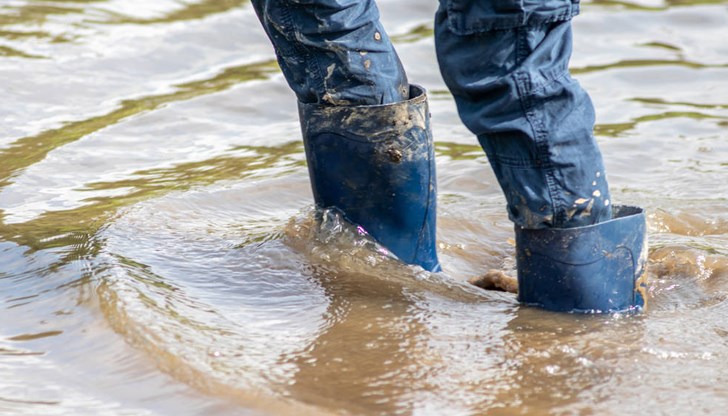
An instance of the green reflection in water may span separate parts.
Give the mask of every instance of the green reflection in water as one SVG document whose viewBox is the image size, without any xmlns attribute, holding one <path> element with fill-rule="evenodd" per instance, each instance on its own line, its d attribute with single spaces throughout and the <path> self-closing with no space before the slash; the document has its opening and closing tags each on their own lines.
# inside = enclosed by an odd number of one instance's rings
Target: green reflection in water
<svg viewBox="0 0 728 416">
<path fill-rule="evenodd" d="M 70 123 L 58 129 L 46 131 L 34 136 L 22 138 L 0 151 L 0 187 L 8 185 L 13 175 L 25 168 L 44 159 L 49 152 L 99 130 L 117 123 L 126 118 L 147 111 L 152 111 L 167 103 L 186 100 L 203 95 L 221 91 L 243 82 L 251 80 L 264 79 L 277 72 L 278 67 L 274 60 L 265 62 L 227 68 L 213 78 L 181 84 L 176 86 L 177 91 L 171 93 L 145 97 L 138 99 L 121 101 L 120 108 L 104 115 L 80 121 Z"/>
<path fill-rule="evenodd" d="M 149 169 L 136 172 L 132 178 L 111 182 L 97 182 L 86 185 L 85 191 L 114 190 L 120 190 L 129 189 L 133 190 L 125 195 L 112 197 L 95 197 L 84 200 L 87 202 L 127 204 L 126 200 L 131 199 L 135 201 L 146 199 L 154 195 L 175 190 L 186 190 L 193 186 L 207 185 L 223 180 L 246 177 L 259 170 L 275 167 L 285 162 L 286 169 L 279 171 L 278 175 L 285 174 L 305 165 L 303 160 L 290 159 L 289 156 L 302 153 L 302 143 L 298 141 L 294 141 L 278 146 L 243 146 L 236 148 L 238 152 L 244 149 L 244 155 L 236 156 L 222 156 L 201 161 L 183 163 L 170 168 L 161 168 Z"/>
<path fill-rule="evenodd" d="M 86 257 L 96 252 L 97 247 L 92 240 L 94 235 L 120 208 L 173 191 L 179 191 L 210 184 L 224 180 L 240 179 L 254 175 L 264 169 L 276 168 L 276 175 L 283 175 L 302 168 L 306 163 L 301 159 L 294 156 L 303 153 L 301 141 L 294 141 L 278 146 L 247 146 L 241 147 L 243 155 L 231 155 L 221 156 L 202 161 L 183 163 L 172 167 L 143 170 L 135 173 L 129 178 L 113 182 L 99 182 L 88 184 L 85 189 L 89 191 L 108 190 L 124 190 L 125 194 L 108 197 L 92 197 L 85 200 L 88 204 L 71 210 L 46 212 L 34 219 L 25 223 L 9 224 L 0 223 L 0 239 L 15 242 L 35 250 L 57 247 L 74 247 L 73 251 L 65 261 Z"/>
<path fill-rule="evenodd" d="M 39 25 L 45 23 L 50 16 L 59 15 L 76 14 L 83 10 L 77 7 L 68 7 L 45 5 L 40 5 L 36 3 L 29 3 L 18 6 L 0 8 L 0 26 L 15 25 Z"/>
<path fill-rule="evenodd" d="M 464 144 L 448 142 L 444 142 L 436 141 L 435 148 L 437 157 L 447 157 L 453 160 L 473 160 L 485 157 L 485 153 L 479 145 Z"/>
<path fill-rule="evenodd" d="M 638 68 L 654 66 L 680 66 L 694 69 L 713 68 L 728 68 L 728 64 L 705 64 L 683 60 L 664 60 L 652 59 L 650 60 L 624 60 L 613 63 L 600 65 L 592 65 L 584 67 L 570 68 L 570 72 L 575 75 L 601 71 L 617 68 Z"/>
<path fill-rule="evenodd" d="M 683 51 L 678 47 L 667 43 L 661 42 L 648 42 L 646 43 L 640 44 L 640 46 L 656 48 L 669 50 L 679 52 Z"/>
<path fill-rule="evenodd" d="M 423 39 L 430 38 L 434 36 L 434 30 L 430 24 L 422 24 L 424 25 L 419 25 L 413 28 L 406 33 L 397 35 L 391 36 L 392 41 L 396 43 L 413 43 L 419 41 Z"/>
<path fill-rule="evenodd" d="M 167 192 L 227 179 L 240 178 L 250 175 L 253 171 L 274 165 L 290 154 L 301 152 L 300 143 L 290 143 L 282 146 L 272 147 L 242 147 L 233 151 L 245 154 L 214 158 L 206 161 L 185 163 L 171 168 L 146 170 L 135 173 L 137 178 L 111 183 L 96 183 L 88 185 L 88 190 L 100 190 L 130 188 L 129 192 L 122 196 L 91 198 L 87 200 L 90 204 L 72 210 L 48 212 L 29 222 L 18 224 L 4 224 L 4 213 L 0 210 L 0 240 L 11 241 L 36 249 L 67 246 L 75 247 L 75 256 L 85 256 L 93 247 L 90 238 L 118 208 Z M 155 110 L 163 105 L 221 91 L 246 81 L 266 78 L 279 71 L 275 61 L 257 63 L 227 68 L 213 78 L 180 84 L 175 92 L 123 101 L 118 109 L 101 116 L 67 124 L 63 127 L 20 139 L 0 151 L 0 187 L 7 186 L 18 172 L 44 159 L 49 152 L 139 113 Z M 288 165 L 301 165 L 299 161 L 289 162 Z"/>
<path fill-rule="evenodd" d="M 726 3 L 725 0 L 663 0 L 665 4 L 664 6 L 649 6 L 642 4 L 621 0 L 592 0 L 589 4 L 613 7 L 618 7 L 631 10 L 646 11 L 663 11 L 673 7 L 682 6 L 716 5 L 721 5 Z"/>
<path fill-rule="evenodd" d="M 62 334 L 64 331 L 59 331 L 47 331 L 39 333 L 25 334 L 15 336 L 7 338 L 8 340 L 13 341 L 30 341 L 48 337 L 56 336 Z"/>
<path fill-rule="evenodd" d="M 427 93 L 428 97 L 433 100 L 450 100 L 454 99 L 452 94 L 449 90 L 445 89 L 431 89 L 427 91 Z"/>
<path fill-rule="evenodd" d="M 46 57 L 38 55 L 34 55 L 26 53 L 22 51 L 5 46 L 0 45 L 0 57 L 17 57 L 29 59 L 45 59 Z"/>
<path fill-rule="evenodd" d="M 719 120 L 728 120 L 728 117 L 717 116 L 698 112 L 680 111 L 670 111 L 656 114 L 645 115 L 631 120 L 631 121 L 623 123 L 603 124 L 599 124 L 595 126 L 595 134 L 599 136 L 618 137 L 633 129 L 639 124 L 645 122 L 656 121 L 675 118 L 688 118 L 698 120 L 710 119 Z"/>
<path fill-rule="evenodd" d="M 214 14 L 222 13 L 241 6 L 249 0 L 208 0 L 192 3 L 182 3 L 184 7 L 169 13 L 161 17 L 149 18 L 135 18 L 100 8 L 97 4 L 109 2 L 106 0 L 56 0 L 45 2 L 29 1 L 23 4 L 0 6 L 0 27 L 9 26 L 28 28 L 37 28 L 42 26 L 55 16 L 88 14 L 91 9 L 88 5 L 94 5 L 93 11 L 95 15 L 102 13 L 109 17 L 105 20 L 101 20 L 97 17 L 85 20 L 86 23 L 115 24 L 148 24 L 169 23 L 201 19 Z M 65 43 L 71 40 L 74 27 L 70 26 L 69 34 L 55 36 L 43 31 L 35 30 L 30 31 L 8 30 L 0 30 L 0 39 L 12 41 L 33 38 L 39 40 L 45 40 L 51 43 Z M 0 48 L 0 57 L 16 57 L 34 59 L 43 57 L 30 54 L 17 49 L 4 46 Z"/>
<path fill-rule="evenodd" d="M 632 101 L 647 104 L 670 106 L 680 106 L 696 108 L 705 109 L 714 109 L 718 110 L 723 109 L 728 109 L 728 104 L 704 104 L 685 102 L 673 102 L 669 101 L 659 98 L 634 98 L 629 101 Z"/>
<path fill-rule="evenodd" d="M 48 33 L 40 31 L 24 31 L 4 30 L 0 30 L 0 38 L 11 40 L 41 39 L 49 39 L 51 43 L 66 43 L 72 41 L 68 38 L 63 36 L 53 36 Z"/>
<path fill-rule="evenodd" d="M 0 6 L 0 25 L 43 24 L 52 16 L 74 14 L 85 14 L 89 8 L 83 6 L 91 4 L 108 3 L 108 0 L 54 0 L 45 2 L 35 1 L 29 1 L 25 4 Z M 137 24 L 158 23 L 166 23 L 178 21 L 200 19 L 211 15 L 225 12 L 249 2 L 246 0 L 205 0 L 197 2 L 179 2 L 185 6 L 162 17 L 146 19 L 142 18 L 133 18 L 116 13 L 105 11 L 113 18 L 103 23 L 133 23 Z"/>
<path fill-rule="evenodd" d="M 15 25 L 28 27 L 36 25 L 41 25 L 47 22 L 52 16 L 82 14 L 87 11 L 86 4 L 106 3 L 109 0 L 54 0 L 45 2 L 37 1 L 26 1 L 25 3 L 8 5 L 0 5 L 0 26 L 6 26 Z"/>
<path fill-rule="evenodd" d="M 136 18 L 114 13 L 111 19 L 97 23 L 112 24 L 148 24 L 171 23 L 175 22 L 201 19 L 216 14 L 223 13 L 248 3 L 248 0 L 206 0 L 196 3 L 187 3 L 183 9 L 177 10 L 169 13 L 161 17 L 147 18 Z"/>
</svg>

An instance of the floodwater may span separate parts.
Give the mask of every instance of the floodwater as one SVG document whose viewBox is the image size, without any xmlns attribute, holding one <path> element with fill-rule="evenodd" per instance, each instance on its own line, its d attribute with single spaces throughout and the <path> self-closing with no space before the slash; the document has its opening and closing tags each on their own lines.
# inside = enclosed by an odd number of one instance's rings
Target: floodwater
<svg viewBox="0 0 728 416">
<path fill-rule="evenodd" d="M 445 272 L 433 276 L 381 256 L 371 243 L 331 214 L 322 228 L 315 227 L 294 99 L 277 68 L 269 45 L 246 0 L 4 0 L 0 1 L 0 399 L 0 415 L 67 415 L 414 414 L 418 415 L 531 414 L 724 414 L 728 401 L 728 59 L 728 2 L 712 0 L 592 0 L 575 21 L 573 73 L 592 94 L 598 113 L 597 135 L 604 152 L 615 202 L 646 207 L 651 241 L 649 311 L 640 315 L 585 316 L 551 313 L 518 305 L 513 294 L 483 291 L 464 282 L 492 268 L 513 272 L 513 239 L 500 191 L 477 143 L 461 124 L 436 68 L 432 36 L 433 0 L 380 0 L 383 21 L 396 41 L 410 79 L 429 88 L 439 176 L 439 253 Z"/>
</svg>

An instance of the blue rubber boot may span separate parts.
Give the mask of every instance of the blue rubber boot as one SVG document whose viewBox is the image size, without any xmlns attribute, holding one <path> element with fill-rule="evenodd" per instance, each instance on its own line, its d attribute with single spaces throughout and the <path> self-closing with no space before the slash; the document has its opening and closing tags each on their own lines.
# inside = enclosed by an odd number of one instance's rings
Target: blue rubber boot
<svg viewBox="0 0 728 416">
<path fill-rule="evenodd" d="M 433 143 L 429 123 L 429 113 L 425 91 L 420 86 L 410 85 L 410 100 L 392 104 L 365 106 L 334 106 L 298 103 L 310 178 L 316 205 L 321 208 L 337 207 L 350 222 L 360 225 L 376 240 L 405 263 L 418 265 L 429 271 L 440 271 L 436 250 L 436 181 Z"/>
<path fill-rule="evenodd" d="M 615 206 L 613 210 L 613 219 L 590 226 L 560 229 L 521 229 L 516 226 L 516 247 L 519 291 L 518 298 L 520 302 L 555 311 L 590 313 L 616 312 L 643 308 L 645 304 L 645 266 L 647 258 L 647 242 L 645 216 L 641 207 Z"/>
</svg>

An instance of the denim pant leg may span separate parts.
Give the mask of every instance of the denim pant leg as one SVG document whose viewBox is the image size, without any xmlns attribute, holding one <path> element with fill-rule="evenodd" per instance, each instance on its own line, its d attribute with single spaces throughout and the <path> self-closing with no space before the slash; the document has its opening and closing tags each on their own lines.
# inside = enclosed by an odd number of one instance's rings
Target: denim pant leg
<svg viewBox="0 0 728 416">
<path fill-rule="evenodd" d="M 337 105 L 371 105 L 395 103 L 408 98 L 409 90 L 407 79 L 399 59 L 387 35 L 379 21 L 379 13 L 374 0 L 251 0 L 256 12 L 275 49 L 279 64 L 289 84 L 301 102 Z"/>
<path fill-rule="evenodd" d="M 572 46 L 571 18 L 578 13 L 578 0 L 441 0 L 436 19 L 435 33 L 438 61 L 445 81 L 454 96 L 461 119 L 478 138 L 487 155 L 507 199 L 509 216 L 516 225 L 525 228 L 568 228 L 594 224 L 611 218 L 610 198 L 602 158 L 593 136 L 594 110 L 589 96 L 569 74 L 568 67 Z"/>
</svg>

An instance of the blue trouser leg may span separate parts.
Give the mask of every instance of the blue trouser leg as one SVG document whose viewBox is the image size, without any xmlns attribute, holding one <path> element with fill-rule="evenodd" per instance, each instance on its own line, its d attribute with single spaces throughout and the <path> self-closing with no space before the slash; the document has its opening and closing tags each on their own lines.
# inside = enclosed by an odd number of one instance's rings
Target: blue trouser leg
<svg viewBox="0 0 728 416">
<path fill-rule="evenodd" d="M 594 110 L 588 94 L 570 76 L 568 68 L 572 45 L 571 18 L 578 13 L 578 0 L 441 0 L 435 27 L 437 55 L 444 80 L 453 94 L 462 120 L 477 137 L 486 153 L 507 200 L 509 216 L 515 224 L 519 298 L 521 302 L 558 311 L 584 312 L 629 310 L 644 305 L 644 274 L 647 250 L 644 212 L 637 207 L 616 207 L 614 219 L 602 158 L 593 136 Z"/>
<path fill-rule="evenodd" d="M 379 13 L 374 0 L 251 0 L 256 12 L 275 49 L 279 64 L 289 84 L 296 94 L 300 102 L 336 105 L 371 105 L 395 103 L 408 99 L 409 89 L 407 79 L 399 59 L 387 35 L 379 21 Z"/>
<path fill-rule="evenodd" d="M 527 1 L 515 0 L 441 0 L 436 19 L 436 38 L 437 56 L 445 82 L 453 94 L 462 120 L 478 138 L 487 155 L 507 199 L 509 216 L 516 225 L 527 229 L 579 227 L 611 219 L 610 197 L 601 155 L 593 136 L 594 112 L 589 96 L 569 74 L 568 67 L 572 44 L 570 18 L 578 12 L 578 2 L 574 0 Z"/>
</svg>

